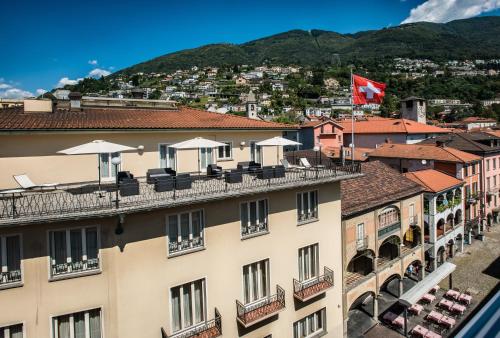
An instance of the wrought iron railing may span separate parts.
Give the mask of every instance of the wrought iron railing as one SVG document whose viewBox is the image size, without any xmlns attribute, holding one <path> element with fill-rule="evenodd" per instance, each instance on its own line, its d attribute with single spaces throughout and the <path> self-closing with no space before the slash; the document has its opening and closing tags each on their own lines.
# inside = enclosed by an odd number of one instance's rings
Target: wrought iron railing
<svg viewBox="0 0 500 338">
<path fill-rule="evenodd" d="M 58 276 L 67 274 L 72 273 L 84 272 L 94 270 L 99 270 L 99 258 L 90 259 L 83 261 L 67 262 L 65 263 L 53 264 L 51 268 L 52 276 Z"/>
<path fill-rule="evenodd" d="M 308 211 L 304 211 L 304 212 L 299 214 L 298 217 L 298 221 L 300 222 L 304 222 L 317 219 L 318 217 L 317 205 L 312 210 Z"/>
<path fill-rule="evenodd" d="M 398 220 L 398 222 L 392 224 L 378 229 L 378 235 L 379 237 L 383 237 L 401 228 L 401 224 Z"/>
<path fill-rule="evenodd" d="M 364 236 L 364 237 L 356 239 L 356 249 L 359 251 L 366 250 L 368 247 L 368 236 Z"/>
<path fill-rule="evenodd" d="M 222 325 L 221 316 L 217 308 L 215 308 L 215 314 L 214 319 L 205 322 L 200 324 L 195 325 L 193 328 L 189 328 L 178 333 L 174 333 L 171 335 L 169 337 L 163 327 L 161 330 L 162 338 L 195 338 L 193 337 L 213 338 L 218 337 L 222 335 Z"/>
<path fill-rule="evenodd" d="M 329 288 L 333 286 L 334 282 L 334 275 L 332 270 L 325 266 L 324 269 L 324 274 L 308 280 L 304 281 L 300 281 L 296 279 L 293 279 L 294 291 L 294 295 L 298 298 L 302 300 L 306 300 L 319 294 L 322 293 Z"/>
<path fill-rule="evenodd" d="M 267 232 L 268 230 L 268 226 L 267 219 L 266 221 L 259 223 L 247 225 L 241 227 L 241 233 L 242 237 L 251 236 L 258 233 Z"/>
<path fill-rule="evenodd" d="M 276 285 L 276 294 L 272 295 L 261 300 L 253 303 L 247 304 L 243 304 L 236 299 L 237 314 L 237 318 L 239 322 L 245 326 L 248 326 L 259 321 L 269 317 L 269 316 L 277 313 L 285 308 L 285 290 L 278 285 Z"/>
<path fill-rule="evenodd" d="M 91 213 L 111 214 L 131 209 L 138 210 L 167 206 L 176 203 L 181 203 L 219 199 L 229 196 L 235 196 L 258 192 L 263 190 L 270 191 L 311 184 L 317 181 L 327 181 L 360 173 L 360 164 L 336 165 L 332 164 L 319 168 L 299 169 L 285 169 L 285 175 L 271 178 L 259 178 L 258 175 L 235 173 L 227 173 L 228 179 L 203 176 L 193 176 L 186 178 L 178 178 L 172 188 L 167 191 L 156 192 L 153 184 L 140 181 L 137 195 L 120 196 L 114 184 L 104 186 L 99 192 L 96 184 L 61 187 L 55 191 L 37 192 L 29 192 L 18 194 L 0 194 L 0 222 L 7 222 L 12 223 L 13 220 L 31 222 L 40 221 L 40 218 L 51 219 L 86 217 Z"/>
<path fill-rule="evenodd" d="M 179 241 L 175 241 L 169 242 L 169 254 L 173 254 L 198 248 L 203 247 L 204 245 L 204 241 L 203 237 L 198 236 L 190 239 L 186 239 Z"/>
<path fill-rule="evenodd" d="M 0 272 L 0 286 L 7 284 L 20 282 L 22 278 L 22 275 L 21 270 L 11 270 L 13 271 Z"/>
</svg>

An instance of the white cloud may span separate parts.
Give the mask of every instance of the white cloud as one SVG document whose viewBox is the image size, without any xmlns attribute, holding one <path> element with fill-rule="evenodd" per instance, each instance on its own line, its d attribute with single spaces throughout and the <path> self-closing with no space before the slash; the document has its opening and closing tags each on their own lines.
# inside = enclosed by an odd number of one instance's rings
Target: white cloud
<svg viewBox="0 0 500 338">
<path fill-rule="evenodd" d="M 88 76 L 87 77 L 95 78 L 99 78 L 102 76 L 107 76 L 111 74 L 111 72 L 104 69 L 96 68 L 89 72 Z"/>
<path fill-rule="evenodd" d="M 459 19 L 463 19 L 473 17 L 483 13 L 491 11 L 500 8 L 500 0 L 428 0 L 420 5 L 412 9 L 409 16 L 405 20 L 401 22 L 402 24 L 423 21 L 441 23 Z"/>
<path fill-rule="evenodd" d="M 98 61 L 94 59 L 93 60 L 89 60 L 88 63 L 88 64 L 93 65 L 97 65 L 98 63 Z"/>
<path fill-rule="evenodd" d="M 65 86 L 66 85 L 74 85 L 78 83 L 78 82 L 83 79 L 81 78 L 75 80 L 69 79 L 68 77 L 64 77 L 60 79 L 56 86 L 57 88 L 61 88 Z"/>
<path fill-rule="evenodd" d="M 37 95 L 42 95 L 46 93 L 48 91 L 44 89 L 39 88 L 41 89 L 37 89 L 36 92 Z"/>
<path fill-rule="evenodd" d="M 12 87 L 13 86 L 4 83 L 0 83 L 0 88 L 0 90 L 4 89 L 8 89 Z M 0 79 L 0 82 L 1 82 L 2 79 Z"/>
<path fill-rule="evenodd" d="M 0 78 L 0 98 L 7 99 L 18 99 L 26 97 L 32 97 L 33 95 L 31 92 L 23 90 L 24 89 L 17 88 L 10 84 L 5 83 L 5 79 L 4 78 Z"/>
</svg>

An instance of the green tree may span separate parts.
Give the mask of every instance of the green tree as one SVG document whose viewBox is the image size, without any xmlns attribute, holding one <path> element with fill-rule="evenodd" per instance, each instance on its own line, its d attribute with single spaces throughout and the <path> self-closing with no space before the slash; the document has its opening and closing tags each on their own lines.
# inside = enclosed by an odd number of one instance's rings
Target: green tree
<svg viewBox="0 0 500 338">
<path fill-rule="evenodd" d="M 385 117 L 389 117 L 391 113 L 397 111 L 398 109 L 398 98 L 394 95 L 389 93 L 387 94 L 386 94 L 380 106 L 381 116 Z"/>
</svg>

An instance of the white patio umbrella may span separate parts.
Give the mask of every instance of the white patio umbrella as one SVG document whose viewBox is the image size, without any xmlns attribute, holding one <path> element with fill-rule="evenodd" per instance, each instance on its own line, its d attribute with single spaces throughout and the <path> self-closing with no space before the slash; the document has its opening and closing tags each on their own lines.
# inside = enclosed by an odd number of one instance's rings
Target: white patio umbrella
<svg viewBox="0 0 500 338">
<path fill-rule="evenodd" d="M 94 140 L 94 141 L 77 146 L 59 151 L 57 153 L 69 155 L 95 154 L 99 155 L 107 153 L 118 153 L 126 151 L 136 150 L 136 148 L 118 144 L 109 142 L 102 140 Z M 101 187 L 101 172 L 100 157 L 98 161 L 99 191 Z"/>
<path fill-rule="evenodd" d="M 227 144 L 207 139 L 200 137 L 196 137 L 196 138 L 184 141 L 169 146 L 175 149 L 190 149 L 211 148 L 215 148 L 226 145 Z M 198 151 L 198 168 L 200 168 L 200 155 Z"/>
<path fill-rule="evenodd" d="M 256 143 L 256 145 L 261 146 L 276 146 L 277 148 L 277 164 L 279 164 L 279 147 L 288 146 L 292 146 L 301 145 L 301 143 L 278 136 L 272 138 L 261 141 Z"/>
</svg>

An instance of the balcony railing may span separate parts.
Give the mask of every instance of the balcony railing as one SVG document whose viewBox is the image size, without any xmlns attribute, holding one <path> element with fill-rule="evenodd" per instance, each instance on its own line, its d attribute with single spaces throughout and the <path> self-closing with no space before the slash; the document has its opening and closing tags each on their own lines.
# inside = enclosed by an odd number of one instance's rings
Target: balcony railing
<svg viewBox="0 0 500 338">
<path fill-rule="evenodd" d="M 238 301 L 236 301 L 237 313 L 237 319 L 244 327 L 248 327 L 256 323 L 275 315 L 285 308 L 285 290 L 278 285 L 276 287 L 276 294 L 259 301 L 245 305 Z"/>
<path fill-rule="evenodd" d="M 51 269 L 53 277 L 73 273 L 77 273 L 90 271 L 99 269 L 99 258 L 93 258 L 95 259 L 90 259 L 83 261 L 69 262 L 57 264 L 52 265 Z"/>
<path fill-rule="evenodd" d="M 368 236 L 367 236 L 360 238 L 356 239 L 356 247 L 357 251 L 362 251 L 367 249 L 368 247 Z"/>
<path fill-rule="evenodd" d="M 268 225 L 266 220 L 265 222 L 243 226 L 242 225 L 241 232 L 241 236 L 244 237 L 251 236 L 260 233 L 264 233 L 268 231 Z"/>
<path fill-rule="evenodd" d="M 11 270 L 13 271 L 1 272 L 0 273 L 0 287 L 8 284 L 21 282 L 22 277 L 21 270 Z"/>
<path fill-rule="evenodd" d="M 378 229 L 378 236 L 379 238 L 384 237 L 400 229 L 401 227 L 401 223 L 399 222 L 397 222 L 390 225 Z"/>
<path fill-rule="evenodd" d="M 204 246 L 204 242 L 203 237 L 194 237 L 192 238 L 179 241 L 175 241 L 169 242 L 169 254 L 174 254 L 195 249 L 197 248 L 201 248 Z"/>
<path fill-rule="evenodd" d="M 28 192 L 13 194 L 0 194 L 0 224 L 19 224 L 35 223 L 45 220 L 69 220 L 99 216 L 110 216 L 133 211 L 143 211 L 192 203 L 210 201 L 262 192 L 276 191 L 336 181 L 345 178 L 360 175 L 360 164 L 337 165 L 333 163 L 325 167 L 305 169 L 286 169 L 283 176 L 261 178 L 257 175 L 236 173 L 229 173 L 221 178 L 210 177 L 201 175 L 185 178 L 186 182 L 180 182 L 184 179 L 176 179 L 177 184 L 166 191 L 155 191 L 155 184 L 148 184 L 141 178 L 135 195 L 123 196 L 117 193 L 115 184 L 104 185 L 100 192 L 96 183 L 61 186 L 57 190 L 49 192 Z"/>
<path fill-rule="evenodd" d="M 201 324 L 199 324 L 192 328 L 189 328 L 181 332 L 172 334 L 173 335 L 168 336 L 162 327 L 161 330 L 162 338 L 213 338 L 218 337 L 222 335 L 222 325 L 221 316 L 217 308 L 215 308 L 215 315 L 214 319 L 208 321 Z"/>
<path fill-rule="evenodd" d="M 308 221 L 315 220 L 318 218 L 318 212 L 316 208 L 310 211 L 309 212 L 305 211 L 304 212 L 299 214 L 298 219 L 298 221 L 299 223 Z"/>
<path fill-rule="evenodd" d="M 411 215 L 413 216 L 409 216 L 409 225 L 412 226 L 417 226 L 418 224 L 418 215 Z"/>
<path fill-rule="evenodd" d="M 302 301 L 306 301 L 318 295 L 323 293 L 334 285 L 334 275 L 332 270 L 324 266 L 324 274 L 322 275 L 306 281 L 299 281 L 295 279 L 293 280 L 294 290 L 294 297 Z"/>
</svg>

